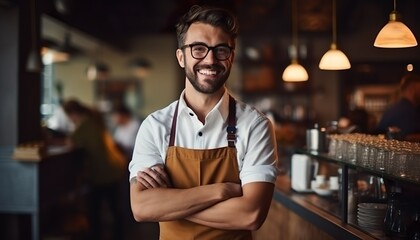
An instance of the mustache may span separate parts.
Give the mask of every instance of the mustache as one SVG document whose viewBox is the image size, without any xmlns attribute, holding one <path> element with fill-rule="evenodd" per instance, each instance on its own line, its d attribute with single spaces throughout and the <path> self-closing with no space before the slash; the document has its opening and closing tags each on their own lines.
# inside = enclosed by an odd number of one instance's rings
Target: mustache
<svg viewBox="0 0 420 240">
<path fill-rule="evenodd" d="M 206 64 L 202 64 L 204 65 L 198 65 L 194 67 L 195 72 L 196 71 L 204 69 L 216 71 L 223 71 L 225 69 L 223 65 L 217 64 L 210 64 L 212 65 Z"/>
</svg>

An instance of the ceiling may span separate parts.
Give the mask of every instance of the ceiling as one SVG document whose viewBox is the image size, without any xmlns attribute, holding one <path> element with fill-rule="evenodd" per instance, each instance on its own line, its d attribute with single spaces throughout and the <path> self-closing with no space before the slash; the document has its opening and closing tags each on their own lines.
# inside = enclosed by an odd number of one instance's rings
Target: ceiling
<svg viewBox="0 0 420 240">
<path fill-rule="evenodd" d="M 93 0 L 40 0 L 42 12 L 72 27 L 105 41 L 114 46 L 124 50 L 127 39 L 143 34 L 174 33 L 174 26 L 180 16 L 188 10 L 191 5 L 197 4 L 201 5 L 205 4 L 217 6 L 229 9 L 238 16 L 241 34 L 253 33 L 266 34 L 278 33 L 291 34 L 291 0 L 206 0 Z M 369 13 L 362 13 L 366 5 L 370 5 L 380 12 L 380 22 L 386 23 L 388 14 L 393 10 L 393 0 L 337 0 L 338 29 L 340 33 L 352 32 L 359 24 L 363 24 L 361 16 L 369 17 Z M 331 28 L 331 10 L 332 0 L 298 0 L 299 15 L 299 29 L 303 32 L 314 34 L 330 34 Z M 398 0 L 398 9 L 413 9 L 413 5 L 419 10 L 419 0 Z"/>
<path fill-rule="evenodd" d="M 192 0 L 88 0 L 42 0 L 42 12 L 64 23 L 69 26 L 82 31 L 120 48 L 124 48 L 128 38 L 142 34 L 170 33 L 175 31 L 174 25 L 178 18 L 187 11 L 190 6 L 194 4 L 201 4 L 206 1 Z M 212 5 L 218 5 L 233 10 L 237 1 L 233 0 L 221 0 L 219 1 L 212 1 Z"/>
</svg>

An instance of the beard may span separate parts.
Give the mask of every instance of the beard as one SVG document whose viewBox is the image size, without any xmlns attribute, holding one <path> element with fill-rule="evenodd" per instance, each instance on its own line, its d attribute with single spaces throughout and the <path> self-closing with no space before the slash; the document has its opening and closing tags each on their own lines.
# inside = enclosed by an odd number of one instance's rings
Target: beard
<svg viewBox="0 0 420 240">
<path fill-rule="evenodd" d="M 187 78 L 194 88 L 197 91 L 201 93 L 210 94 L 217 92 L 221 88 L 223 87 L 228 78 L 230 73 L 230 69 L 226 70 L 224 66 L 219 64 L 214 64 L 210 65 L 195 65 L 191 71 L 190 68 L 185 67 L 185 73 Z M 203 82 L 205 83 L 200 83 L 198 79 L 197 72 L 202 69 L 205 69 L 217 72 L 217 77 L 212 79 L 204 77 Z M 187 66 L 186 62 L 184 66 Z"/>
</svg>

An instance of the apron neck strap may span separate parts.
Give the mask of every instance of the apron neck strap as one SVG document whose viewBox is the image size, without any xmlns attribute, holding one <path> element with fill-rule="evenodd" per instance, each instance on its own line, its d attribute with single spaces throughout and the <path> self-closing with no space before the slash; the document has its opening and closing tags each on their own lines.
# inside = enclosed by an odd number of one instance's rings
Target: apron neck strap
<svg viewBox="0 0 420 240">
<path fill-rule="evenodd" d="M 236 135 L 236 101 L 230 94 L 229 96 L 229 113 L 228 118 L 227 135 L 228 146 L 231 147 L 235 147 Z"/>
<path fill-rule="evenodd" d="M 176 131 L 177 121 L 178 109 L 179 105 L 179 101 L 178 101 L 174 112 L 174 116 L 173 116 L 171 129 L 169 145 L 170 147 L 173 146 L 174 146 L 175 137 Z"/>
</svg>

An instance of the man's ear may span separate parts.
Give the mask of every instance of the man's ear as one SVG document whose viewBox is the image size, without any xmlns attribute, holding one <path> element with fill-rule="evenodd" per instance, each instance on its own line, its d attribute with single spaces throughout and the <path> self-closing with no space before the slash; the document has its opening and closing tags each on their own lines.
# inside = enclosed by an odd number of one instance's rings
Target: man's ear
<svg viewBox="0 0 420 240">
<path fill-rule="evenodd" d="M 181 65 L 179 66 L 183 68 L 185 67 L 184 62 L 184 54 L 182 50 L 181 49 L 177 49 L 176 51 L 176 55 L 178 62 L 178 64 Z"/>
<path fill-rule="evenodd" d="M 232 51 L 231 56 L 231 61 L 233 64 L 235 57 L 235 51 Z"/>
</svg>

